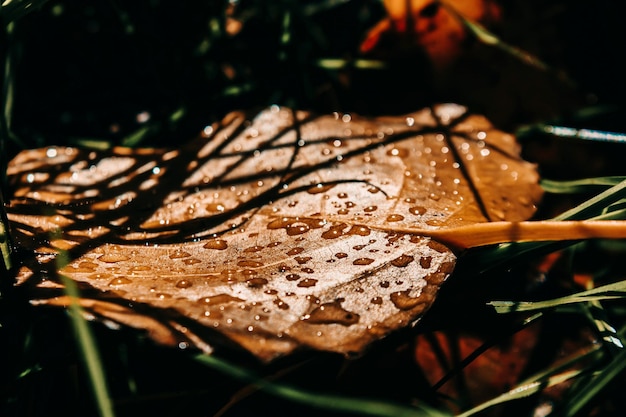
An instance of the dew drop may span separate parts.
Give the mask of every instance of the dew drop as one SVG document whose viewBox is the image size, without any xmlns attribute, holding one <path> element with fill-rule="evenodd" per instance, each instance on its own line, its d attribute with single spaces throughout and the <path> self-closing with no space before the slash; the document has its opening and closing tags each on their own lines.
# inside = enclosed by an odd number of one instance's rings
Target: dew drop
<svg viewBox="0 0 626 417">
<path fill-rule="evenodd" d="M 92 262 L 84 261 L 85 262 L 80 262 L 77 267 L 74 268 L 73 271 L 78 272 L 95 272 L 96 269 L 98 265 Z"/>
<path fill-rule="evenodd" d="M 293 236 L 303 234 L 309 231 L 310 230 L 310 226 L 305 223 L 300 222 L 296 222 L 296 223 L 289 224 L 285 229 L 286 233 L 290 236 Z"/>
<path fill-rule="evenodd" d="M 348 257 L 348 254 L 347 253 L 339 252 L 334 255 L 336 258 L 341 259 Z"/>
<path fill-rule="evenodd" d="M 296 281 L 300 279 L 300 275 L 296 274 L 288 274 L 284 277 L 289 281 Z"/>
<path fill-rule="evenodd" d="M 99 280 L 108 279 L 112 277 L 113 275 L 109 273 L 93 273 L 95 274 L 91 274 L 87 277 L 91 280 Z"/>
<path fill-rule="evenodd" d="M 278 298 L 273 301 L 273 302 L 278 308 L 282 310 L 286 310 L 290 308 L 288 304 L 283 301 L 279 298 Z"/>
<path fill-rule="evenodd" d="M 347 234 L 350 235 L 368 236 L 371 232 L 370 228 L 367 227 L 362 225 L 355 225 L 350 228 L 350 229 Z"/>
<path fill-rule="evenodd" d="M 228 245 L 226 241 L 221 239 L 211 239 L 213 240 L 209 240 L 203 247 L 206 249 L 223 250 L 228 249 Z"/>
<path fill-rule="evenodd" d="M 414 259 L 414 256 L 404 254 L 396 258 L 390 262 L 392 265 L 398 267 L 405 267 L 409 265 Z"/>
<path fill-rule="evenodd" d="M 176 259 L 187 258 L 191 256 L 191 254 L 181 250 L 178 250 L 176 251 L 170 255 L 170 259 Z"/>
<path fill-rule="evenodd" d="M 506 217 L 504 211 L 503 211 L 499 209 L 492 209 L 491 212 L 495 217 L 501 220 L 504 220 Z"/>
<path fill-rule="evenodd" d="M 268 283 L 268 280 L 264 278 L 252 278 L 246 281 L 248 287 L 254 288 L 258 288 Z"/>
<path fill-rule="evenodd" d="M 429 269 L 431 266 L 432 261 L 432 257 L 430 256 L 422 256 L 419 262 L 422 268 L 427 269 Z"/>
<path fill-rule="evenodd" d="M 402 148 L 392 148 L 385 153 L 389 156 L 407 157 L 406 156 L 408 155 L 408 151 L 406 149 Z"/>
<path fill-rule="evenodd" d="M 225 207 L 223 204 L 219 203 L 211 203 L 206 206 L 206 210 L 210 212 L 220 212 L 220 213 L 225 211 Z"/>
<path fill-rule="evenodd" d="M 335 239 L 340 237 L 343 235 L 343 231 L 347 226 L 348 225 L 342 223 L 342 224 L 335 225 L 330 227 L 330 229 L 322 233 L 322 238 L 327 239 Z"/>
<path fill-rule="evenodd" d="M 207 305 L 217 305 L 232 302 L 240 302 L 244 300 L 227 294 L 218 294 L 216 295 L 202 298 L 198 300 L 198 302 Z"/>
<path fill-rule="evenodd" d="M 304 248 L 300 247 L 296 247 L 291 249 L 287 252 L 287 255 L 291 256 L 300 254 L 301 253 L 304 251 Z"/>
<path fill-rule="evenodd" d="M 358 258 L 352 262 L 354 263 L 352 264 L 356 265 L 365 266 L 363 265 L 368 265 L 374 262 L 374 259 L 368 258 Z"/>
<path fill-rule="evenodd" d="M 338 324 L 348 326 L 355 324 L 359 321 L 360 317 L 358 314 L 348 311 L 342 308 L 339 301 L 329 303 L 325 303 L 316 308 L 309 314 L 303 316 L 302 320 L 312 324 Z"/>
<path fill-rule="evenodd" d="M 427 209 L 425 207 L 421 206 L 414 206 L 409 208 L 409 212 L 414 215 L 420 215 L 420 216 L 426 213 Z"/>
<path fill-rule="evenodd" d="M 252 268 L 256 268 L 264 266 L 264 264 L 262 262 L 250 260 L 242 260 L 237 263 L 237 265 L 241 267 Z"/>
<path fill-rule="evenodd" d="M 376 296 L 371 299 L 371 303 L 377 305 L 381 305 L 383 302 L 382 296 L 381 298 L 380 296 Z"/>
<path fill-rule="evenodd" d="M 295 259 L 297 263 L 301 265 L 306 263 L 312 259 L 312 257 L 305 257 L 297 256 L 293 258 Z"/>
<path fill-rule="evenodd" d="M 419 297 L 412 297 L 409 295 L 409 291 L 400 291 L 392 293 L 390 297 L 392 302 L 398 309 L 403 310 L 410 310 L 424 302 Z"/>
<path fill-rule="evenodd" d="M 317 194 L 325 192 L 335 187 L 335 184 L 324 184 L 320 183 L 310 188 L 306 191 L 310 194 Z"/>
<path fill-rule="evenodd" d="M 376 211 L 378 207 L 374 205 L 370 206 L 368 206 L 364 208 L 364 211 L 367 212 L 371 212 Z"/>
<path fill-rule="evenodd" d="M 243 250 L 245 251 L 242 252 L 248 253 L 252 253 L 261 251 L 264 247 L 263 246 L 259 246 L 255 245 L 256 246 L 249 247 Z"/>
<path fill-rule="evenodd" d="M 258 273 L 257 271 L 249 269 L 245 269 L 240 272 L 245 276 L 248 277 L 256 276 Z"/>
<path fill-rule="evenodd" d="M 193 284 L 191 281 L 183 279 L 184 280 L 180 280 L 174 285 L 178 288 L 188 288 L 192 286 Z"/>
<path fill-rule="evenodd" d="M 400 221 L 404 219 L 404 216 L 403 216 L 399 214 L 391 214 L 387 216 L 386 221 L 389 222 L 396 222 Z"/>
<path fill-rule="evenodd" d="M 132 282 L 131 280 L 125 277 L 118 277 L 111 280 L 108 285 L 111 286 L 116 286 L 128 284 Z"/>
<path fill-rule="evenodd" d="M 122 254 L 118 253 L 110 253 L 102 255 L 97 259 L 103 262 L 110 263 L 115 263 L 125 261 L 129 259 L 128 257 Z"/>
<path fill-rule="evenodd" d="M 318 280 L 310 278 L 305 278 L 296 285 L 299 287 L 303 287 L 305 288 L 315 286 Z"/>
</svg>

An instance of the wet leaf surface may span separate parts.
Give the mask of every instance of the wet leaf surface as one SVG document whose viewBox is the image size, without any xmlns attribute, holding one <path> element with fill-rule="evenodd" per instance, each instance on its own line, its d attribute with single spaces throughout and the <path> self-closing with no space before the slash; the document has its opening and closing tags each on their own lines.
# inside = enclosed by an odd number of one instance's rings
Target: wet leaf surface
<svg viewBox="0 0 626 417">
<path fill-rule="evenodd" d="M 74 148 L 56 147 L 24 151 L 11 162 L 8 172 L 15 191 L 7 211 L 20 246 L 37 254 L 26 259 L 18 274 L 18 285 L 30 285 L 34 304 L 68 305 L 60 287 L 56 270 L 82 284 L 82 306 L 94 316 L 148 330 L 154 339 L 167 344 L 188 343 L 210 352 L 213 345 L 228 339 L 266 361 L 303 347 L 350 354 L 362 352 L 370 343 L 418 320 L 432 303 L 441 284 L 452 274 L 458 253 L 421 233 L 407 233 L 406 228 L 434 230 L 499 220 L 516 221 L 530 218 L 541 195 L 535 166 L 522 160 L 514 137 L 494 129 L 484 117 L 467 114 L 464 108 L 449 103 L 403 116 L 368 118 L 347 114 L 316 115 L 274 106 L 251 116 L 236 111 L 205 130 L 201 136 L 177 149 L 116 149 L 98 152 Z M 58 266 L 60 249 L 70 260 Z"/>
</svg>

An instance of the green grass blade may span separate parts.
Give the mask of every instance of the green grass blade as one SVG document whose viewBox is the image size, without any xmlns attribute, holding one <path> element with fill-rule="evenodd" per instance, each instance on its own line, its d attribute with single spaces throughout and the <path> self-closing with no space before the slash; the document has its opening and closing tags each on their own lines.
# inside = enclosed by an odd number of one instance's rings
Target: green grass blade
<svg viewBox="0 0 626 417">
<path fill-rule="evenodd" d="M 499 404 L 527 397 L 537 393 L 544 389 L 561 383 L 578 376 L 583 372 L 579 370 L 573 370 L 565 372 L 539 380 L 519 385 L 509 391 L 483 403 L 467 411 L 456 416 L 457 417 L 467 417 L 472 416 L 480 412 Z"/>
<path fill-rule="evenodd" d="M 595 196 L 576 207 L 567 211 L 556 217 L 552 220 L 576 220 L 587 219 L 602 214 L 604 209 L 610 205 L 626 197 L 626 181 L 623 181 Z"/>
<path fill-rule="evenodd" d="M 599 177 L 568 181 L 557 181 L 546 179 L 542 179 L 540 182 L 541 187 L 547 192 L 555 194 L 573 194 L 586 192 L 595 190 L 601 187 L 612 187 L 626 180 L 626 177 L 622 176 L 611 176 L 607 177 Z"/>
<path fill-rule="evenodd" d="M 367 59 L 352 59 L 330 58 L 323 58 L 316 61 L 318 67 L 330 70 L 335 70 L 349 68 L 367 69 L 376 70 L 385 69 L 387 65 L 386 61 Z"/>
<path fill-rule="evenodd" d="M 62 274 L 58 274 L 65 289 L 65 292 L 70 299 L 69 311 L 72 325 L 76 336 L 76 340 L 84 361 L 89 379 L 96 403 L 98 411 L 101 417 L 114 417 L 114 413 L 112 404 L 106 382 L 106 378 L 96 341 L 90 329 L 87 321 L 84 317 L 83 310 L 78 301 L 80 295 L 76 282 Z M 64 266 L 68 264 L 69 260 L 65 251 L 60 251 L 56 260 L 56 265 L 59 270 Z"/>
<path fill-rule="evenodd" d="M 31 12 L 39 10 L 39 8 L 47 2 L 47 0 L 11 0 L 9 1 L 3 1 L 0 7 L 0 22 L 4 25 L 15 21 Z"/>
<path fill-rule="evenodd" d="M 626 368 L 626 350 L 622 350 L 612 361 L 586 383 L 582 385 L 566 404 L 562 413 L 565 417 L 572 417 L 576 415 L 586 407 L 618 376 L 622 374 Z"/>
<path fill-rule="evenodd" d="M 451 414 L 422 405 L 415 407 L 410 407 L 387 402 L 331 395 L 298 389 L 288 385 L 272 382 L 258 377 L 248 370 L 230 363 L 211 355 L 200 354 L 195 356 L 196 360 L 201 363 L 226 374 L 231 377 L 245 381 L 256 385 L 265 392 L 291 401 L 304 404 L 312 407 L 339 412 L 345 412 L 370 416 L 387 417 L 449 417 Z"/>
<path fill-rule="evenodd" d="M 564 126 L 559 126 L 546 124 L 542 126 L 542 131 L 547 134 L 559 137 L 593 141 L 619 143 L 626 143 L 626 134 L 616 132 L 591 129 L 581 129 Z"/>
<path fill-rule="evenodd" d="M 566 296 L 544 301 L 532 302 L 493 301 L 487 304 L 494 307 L 498 313 L 506 313 L 513 312 L 542 310 L 550 308 L 555 308 L 569 304 L 585 302 L 626 298 L 626 280 L 597 287 L 593 289 L 580 292 Z"/>
<path fill-rule="evenodd" d="M 0 251 L 2 256 L 3 266 L 3 271 L 9 271 L 13 269 L 12 254 L 12 246 L 8 226 L 8 220 L 4 211 L 4 205 L 2 196 L 0 196 L 0 211 L 3 213 L 0 213 Z"/>
</svg>

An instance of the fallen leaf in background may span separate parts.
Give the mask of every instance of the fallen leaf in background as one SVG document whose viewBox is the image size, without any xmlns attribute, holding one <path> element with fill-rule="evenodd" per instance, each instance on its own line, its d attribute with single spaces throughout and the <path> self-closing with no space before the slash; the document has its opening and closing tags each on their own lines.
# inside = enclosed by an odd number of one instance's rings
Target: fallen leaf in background
<svg viewBox="0 0 626 417">
<path fill-rule="evenodd" d="M 58 290 L 55 257 L 63 249 L 71 260 L 59 272 L 82 284 L 82 306 L 96 316 L 148 330 L 161 342 L 185 341 L 208 351 L 220 334 L 267 361 L 301 347 L 351 354 L 361 352 L 370 344 L 393 331 L 416 322 L 431 305 L 439 287 L 454 269 L 456 257 L 452 250 L 421 233 L 499 220 L 518 221 L 531 217 L 541 194 L 535 166 L 521 159 L 515 137 L 494 129 L 484 117 L 468 114 L 462 106 L 446 104 L 402 116 L 366 118 L 348 114 L 317 115 L 273 106 L 251 117 L 239 112 L 230 113 L 221 123 L 208 126 L 201 137 L 174 150 L 120 148 L 102 152 L 60 147 L 24 151 L 11 161 L 8 172 L 15 191 L 7 210 L 18 245 L 35 251 L 37 257 L 26 261 L 18 273 L 18 285 L 31 285 L 33 304 L 67 305 L 68 299 Z"/>
<path fill-rule="evenodd" d="M 372 51 L 383 36 L 391 36 L 396 38 L 396 42 L 404 42 L 422 49 L 435 69 L 440 70 L 447 68 L 463 54 L 468 38 L 468 32 L 461 22 L 437 0 L 383 0 L 388 16 L 370 30 L 361 45 L 361 51 L 365 53 Z M 445 2 L 466 18 L 489 26 L 501 21 L 501 12 L 499 4 L 492 0 L 452 0 Z"/>
<path fill-rule="evenodd" d="M 494 125 L 506 130 L 512 130 L 521 123 L 531 123 L 558 117 L 584 105 L 586 94 L 578 88 L 560 68 L 564 63 L 554 44 L 553 28 L 545 10 L 539 8 L 536 14 L 527 13 L 520 17 L 517 9 L 506 10 L 507 3 L 493 0 L 385 0 L 384 4 L 387 16 L 369 30 L 361 44 L 360 51 L 365 57 L 384 61 L 389 67 L 384 80 L 379 80 L 378 86 L 369 88 L 381 96 L 380 102 L 360 110 L 375 114 L 402 109 L 427 96 L 431 102 L 453 102 L 463 104 L 475 112 L 485 115 Z M 468 30 L 463 20 L 487 29 L 482 40 Z M 400 90 L 391 100 L 385 100 L 389 90 Z"/>
<path fill-rule="evenodd" d="M 465 366 L 461 366 L 462 360 L 470 357 L 486 343 L 486 339 L 472 334 L 436 332 L 428 335 L 421 335 L 416 339 L 415 359 L 432 385 L 438 387 L 437 391 L 446 397 L 468 402 L 463 406 L 450 400 L 449 406 L 459 412 L 464 408 L 486 401 L 514 387 L 519 381 L 537 342 L 538 326 L 532 326 L 514 334 L 511 338 L 488 348 Z"/>
</svg>

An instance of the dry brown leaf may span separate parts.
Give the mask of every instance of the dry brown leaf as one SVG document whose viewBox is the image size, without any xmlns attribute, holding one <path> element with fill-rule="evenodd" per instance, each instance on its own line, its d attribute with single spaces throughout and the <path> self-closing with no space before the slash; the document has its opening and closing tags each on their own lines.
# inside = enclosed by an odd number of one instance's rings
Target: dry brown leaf
<svg viewBox="0 0 626 417">
<path fill-rule="evenodd" d="M 426 236 L 430 233 L 497 220 L 518 221 L 530 218 L 541 195 L 535 166 L 522 160 L 514 136 L 495 130 L 482 116 L 468 115 L 463 107 L 449 103 L 403 116 L 370 119 L 339 113 L 321 116 L 273 106 L 250 118 L 242 112 L 230 113 L 221 123 L 205 128 L 203 136 L 175 150 L 119 149 L 103 152 L 57 147 L 22 152 L 11 162 L 8 173 L 16 189 L 7 211 L 21 246 L 35 250 L 37 256 L 21 268 L 17 284 L 39 284 L 33 295 L 39 304 L 60 293 L 46 284 L 54 280 L 56 251 L 66 250 L 71 260 L 60 272 L 82 284 L 85 298 L 102 300 L 94 314 L 143 327 L 161 335 L 168 333 L 148 319 L 139 324 L 128 313 L 167 318 L 168 326 L 184 338 L 184 326 L 201 325 L 205 342 L 213 335 L 224 335 L 265 361 L 303 347 L 350 354 L 362 352 L 368 344 L 418 320 L 433 301 L 439 287 L 453 270 L 456 257 L 451 249 Z"/>
</svg>

